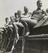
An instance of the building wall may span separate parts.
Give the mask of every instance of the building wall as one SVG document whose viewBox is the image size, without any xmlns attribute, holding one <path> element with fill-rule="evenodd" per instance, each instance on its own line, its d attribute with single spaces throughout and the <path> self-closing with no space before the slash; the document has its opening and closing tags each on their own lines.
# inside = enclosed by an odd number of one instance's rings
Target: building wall
<svg viewBox="0 0 48 53">
<path fill-rule="evenodd" d="M 26 40 L 25 44 L 24 53 L 48 53 L 48 40 Z M 21 45 L 22 45 L 20 41 L 19 40 L 17 48 L 17 52 L 21 52 Z"/>
</svg>

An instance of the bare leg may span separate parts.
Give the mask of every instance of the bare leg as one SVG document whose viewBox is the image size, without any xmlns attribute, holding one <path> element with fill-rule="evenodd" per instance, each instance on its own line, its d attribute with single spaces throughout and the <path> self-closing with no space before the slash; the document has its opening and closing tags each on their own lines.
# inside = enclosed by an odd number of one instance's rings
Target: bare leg
<svg viewBox="0 0 48 53">
<path fill-rule="evenodd" d="M 13 53 L 13 49 L 14 51 L 15 46 L 17 43 L 19 39 L 19 35 L 17 33 L 18 39 L 15 38 L 13 44 L 12 48 L 10 53 Z"/>
<path fill-rule="evenodd" d="M 31 25 L 36 25 L 37 24 L 37 20 L 28 18 L 23 18 L 20 20 L 33 24 Z"/>
</svg>

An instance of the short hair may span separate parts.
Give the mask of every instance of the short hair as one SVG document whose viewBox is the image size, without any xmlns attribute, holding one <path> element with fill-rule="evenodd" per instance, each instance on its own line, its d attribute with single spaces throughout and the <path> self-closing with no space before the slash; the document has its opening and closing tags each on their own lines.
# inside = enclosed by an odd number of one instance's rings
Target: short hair
<svg viewBox="0 0 48 53">
<path fill-rule="evenodd" d="M 19 9 L 17 12 L 18 15 L 22 13 L 21 12 Z"/>
<path fill-rule="evenodd" d="M 41 1 L 42 0 L 38 0 L 37 2 L 37 6 L 39 3 L 42 4 Z"/>
<path fill-rule="evenodd" d="M 25 5 L 24 8 L 25 10 L 29 10 L 28 9 Z"/>
<path fill-rule="evenodd" d="M 48 12 L 48 7 L 46 10 L 47 14 Z"/>
<path fill-rule="evenodd" d="M 5 20 L 8 20 L 8 17 L 6 17 Z"/>
<path fill-rule="evenodd" d="M 15 12 L 14 15 L 17 15 L 17 12 Z"/>
</svg>

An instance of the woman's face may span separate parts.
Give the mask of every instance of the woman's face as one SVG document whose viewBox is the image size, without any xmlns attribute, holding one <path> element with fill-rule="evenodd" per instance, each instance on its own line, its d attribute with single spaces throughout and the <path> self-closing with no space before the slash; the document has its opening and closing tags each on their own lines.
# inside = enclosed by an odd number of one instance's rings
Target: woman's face
<svg viewBox="0 0 48 53">
<path fill-rule="evenodd" d="M 14 22 L 14 18 L 12 17 L 9 19 L 13 22 Z"/>
<path fill-rule="evenodd" d="M 48 13 L 48 9 L 46 9 L 46 13 Z"/>
<path fill-rule="evenodd" d="M 7 19 L 7 22 L 9 22 L 9 19 Z"/>
<path fill-rule="evenodd" d="M 37 7 L 40 8 L 42 7 L 42 4 L 40 0 L 37 4 Z"/>
<path fill-rule="evenodd" d="M 19 17 L 18 16 L 16 12 L 15 14 L 15 18 Z"/>
<path fill-rule="evenodd" d="M 21 17 L 21 11 L 18 11 L 18 17 Z"/>
<path fill-rule="evenodd" d="M 6 21 L 7 24 L 9 21 L 8 17 L 5 21 Z"/>
<path fill-rule="evenodd" d="M 28 9 L 26 8 L 24 8 L 24 12 L 27 13 L 28 13 Z"/>
</svg>

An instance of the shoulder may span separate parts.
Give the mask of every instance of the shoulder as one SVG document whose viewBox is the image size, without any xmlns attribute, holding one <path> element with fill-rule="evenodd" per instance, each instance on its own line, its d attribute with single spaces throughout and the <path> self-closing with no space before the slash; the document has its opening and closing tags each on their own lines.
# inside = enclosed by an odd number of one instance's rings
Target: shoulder
<svg viewBox="0 0 48 53">
<path fill-rule="evenodd" d="M 36 10 L 35 10 L 32 12 L 32 16 L 38 11 Z"/>
<path fill-rule="evenodd" d="M 11 22 L 12 21 L 9 21 L 9 26 Z"/>
<path fill-rule="evenodd" d="M 24 15 L 25 15 L 25 13 L 21 14 Z"/>
<path fill-rule="evenodd" d="M 35 10 L 31 13 L 34 13 L 38 10 Z"/>
<path fill-rule="evenodd" d="M 46 15 L 46 13 L 43 9 L 42 12 L 42 13 Z"/>
</svg>

